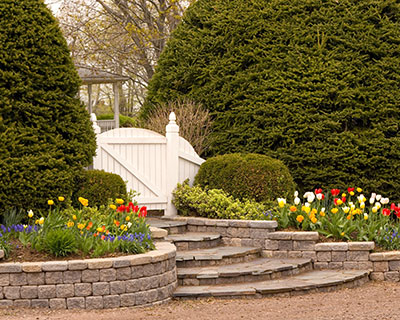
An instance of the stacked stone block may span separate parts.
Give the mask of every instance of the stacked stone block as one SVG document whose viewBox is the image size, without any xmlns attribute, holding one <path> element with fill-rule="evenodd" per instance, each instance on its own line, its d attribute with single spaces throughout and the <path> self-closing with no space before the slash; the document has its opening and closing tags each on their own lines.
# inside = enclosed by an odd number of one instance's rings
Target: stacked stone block
<svg viewBox="0 0 400 320">
<path fill-rule="evenodd" d="M 257 247 L 263 247 L 266 239 L 269 233 L 274 232 L 277 227 L 277 221 L 262 221 L 240 220 L 223 220 L 200 218 L 183 218 L 187 223 L 186 231 L 191 232 L 200 232 L 219 233 L 222 237 L 222 244 L 232 246 Z"/>
<path fill-rule="evenodd" d="M 156 250 L 143 254 L 112 258 L 47 262 L 25 263 L 0 263 L 0 306 L 39 307 L 57 309 L 95 309 L 125 307 L 151 304 L 164 301 L 170 298 L 177 284 L 175 256 L 176 252 L 175 245 L 159 242 Z"/>
<path fill-rule="evenodd" d="M 400 281 L 400 251 L 391 251 L 387 252 L 371 253 L 370 255 L 370 259 L 373 265 L 373 271 L 370 276 L 372 280 L 382 280 L 396 282 Z"/>
</svg>

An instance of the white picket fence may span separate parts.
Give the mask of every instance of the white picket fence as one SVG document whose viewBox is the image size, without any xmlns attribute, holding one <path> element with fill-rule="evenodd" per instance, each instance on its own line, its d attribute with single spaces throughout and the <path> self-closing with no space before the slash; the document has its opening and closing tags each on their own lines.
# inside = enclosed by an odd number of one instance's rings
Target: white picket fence
<svg viewBox="0 0 400 320">
<path fill-rule="evenodd" d="M 178 182 L 182 182 L 189 178 L 192 183 L 200 166 L 205 160 L 200 158 L 188 141 L 179 136 L 179 127 L 176 123 L 176 115 L 172 112 L 169 117 L 169 123 L 166 127 L 166 136 L 146 129 L 134 128 L 123 128 L 115 129 L 102 133 L 97 123 L 96 117 L 93 113 L 91 117 L 97 138 L 97 149 L 92 168 L 102 170 L 120 175 L 124 181 L 127 181 L 127 189 L 136 191 L 140 194 L 136 199 L 140 205 L 146 205 L 149 210 L 164 210 L 166 216 L 173 216 L 177 214 L 176 209 L 172 203 L 172 192 L 176 187 Z"/>
</svg>

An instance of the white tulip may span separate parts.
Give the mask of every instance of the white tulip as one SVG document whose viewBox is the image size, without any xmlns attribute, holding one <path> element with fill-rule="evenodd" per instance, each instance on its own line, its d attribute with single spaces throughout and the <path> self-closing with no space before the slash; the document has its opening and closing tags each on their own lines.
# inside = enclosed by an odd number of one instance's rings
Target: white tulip
<svg viewBox="0 0 400 320">
<path fill-rule="evenodd" d="M 299 199 L 301 198 L 296 197 L 294 200 L 295 205 L 299 205 L 301 200 Z"/>
<path fill-rule="evenodd" d="M 389 202 L 389 198 L 382 198 L 381 201 L 382 204 L 388 204 Z"/>
<path fill-rule="evenodd" d="M 310 203 L 307 202 L 303 205 L 305 205 L 305 207 L 310 207 Z"/>
<path fill-rule="evenodd" d="M 382 197 L 379 193 L 376 197 L 376 200 L 379 201 Z"/>
<path fill-rule="evenodd" d="M 321 212 L 326 212 L 324 211 L 326 210 L 324 206 L 322 209 L 321 207 Z"/>
<path fill-rule="evenodd" d="M 298 197 L 298 193 L 299 195 L 298 191 L 295 191 L 294 193 L 294 197 Z"/>
<path fill-rule="evenodd" d="M 321 193 L 317 194 L 316 196 L 318 200 L 322 200 L 323 196 L 323 194 Z"/>
<path fill-rule="evenodd" d="M 377 207 L 378 211 L 381 207 L 381 203 L 380 202 L 376 202 L 375 205 L 375 207 Z"/>
</svg>

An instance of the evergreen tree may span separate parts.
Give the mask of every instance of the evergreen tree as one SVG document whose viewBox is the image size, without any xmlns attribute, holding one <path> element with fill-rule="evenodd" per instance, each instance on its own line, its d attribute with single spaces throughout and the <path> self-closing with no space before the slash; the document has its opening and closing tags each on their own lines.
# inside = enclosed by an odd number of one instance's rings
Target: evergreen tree
<svg viewBox="0 0 400 320">
<path fill-rule="evenodd" d="M 289 168 L 297 184 L 304 190 L 316 187 L 332 187 L 363 186 L 370 192 L 380 192 L 400 200 L 400 2 L 393 0 L 212 0 L 199 0 L 188 9 L 182 22 L 173 35 L 160 58 L 156 72 L 150 83 L 146 106 L 141 113 L 144 118 L 158 103 L 185 97 L 200 103 L 211 111 L 214 118 L 211 155 L 235 152 L 251 152 L 264 154 L 281 159 Z"/>
<path fill-rule="evenodd" d="M 95 152 L 95 139 L 89 116 L 77 96 L 80 80 L 69 54 L 69 50 L 55 19 L 42 0 L 1 0 L 0 5 L 0 215 L 5 209 L 13 207 L 31 209 L 47 206 L 47 199 L 72 194 L 74 180 L 82 171 L 83 167 L 89 165 Z"/>
</svg>

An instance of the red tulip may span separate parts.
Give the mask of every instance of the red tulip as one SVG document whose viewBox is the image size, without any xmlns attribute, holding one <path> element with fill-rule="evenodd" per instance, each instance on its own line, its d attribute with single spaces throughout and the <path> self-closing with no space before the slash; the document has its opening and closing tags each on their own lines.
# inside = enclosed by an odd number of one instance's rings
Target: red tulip
<svg viewBox="0 0 400 320">
<path fill-rule="evenodd" d="M 125 205 L 122 205 L 117 208 L 117 212 L 124 212 L 126 209 Z"/>
<path fill-rule="evenodd" d="M 349 193 L 352 192 L 354 192 L 355 188 L 353 187 L 354 188 L 349 188 L 347 189 Z"/>
<path fill-rule="evenodd" d="M 390 210 L 390 209 L 385 208 L 382 210 L 382 214 L 385 216 L 390 216 L 391 211 Z"/>
<path fill-rule="evenodd" d="M 322 189 L 320 187 L 319 189 L 315 189 L 315 194 L 319 194 L 322 193 Z"/>
<path fill-rule="evenodd" d="M 332 196 L 337 196 L 340 192 L 340 190 L 338 189 L 332 189 L 331 192 Z"/>
<path fill-rule="evenodd" d="M 341 199 L 343 203 L 345 203 L 347 199 L 345 198 L 347 197 L 342 197 L 342 199 Z"/>
<path fill-rule="evenodd" d="M 139 217 L 146 217 L 147 213 L 147 208 L 148 207 L 145 206 L 141 207 L 139 215 Z"/>
</svg>

